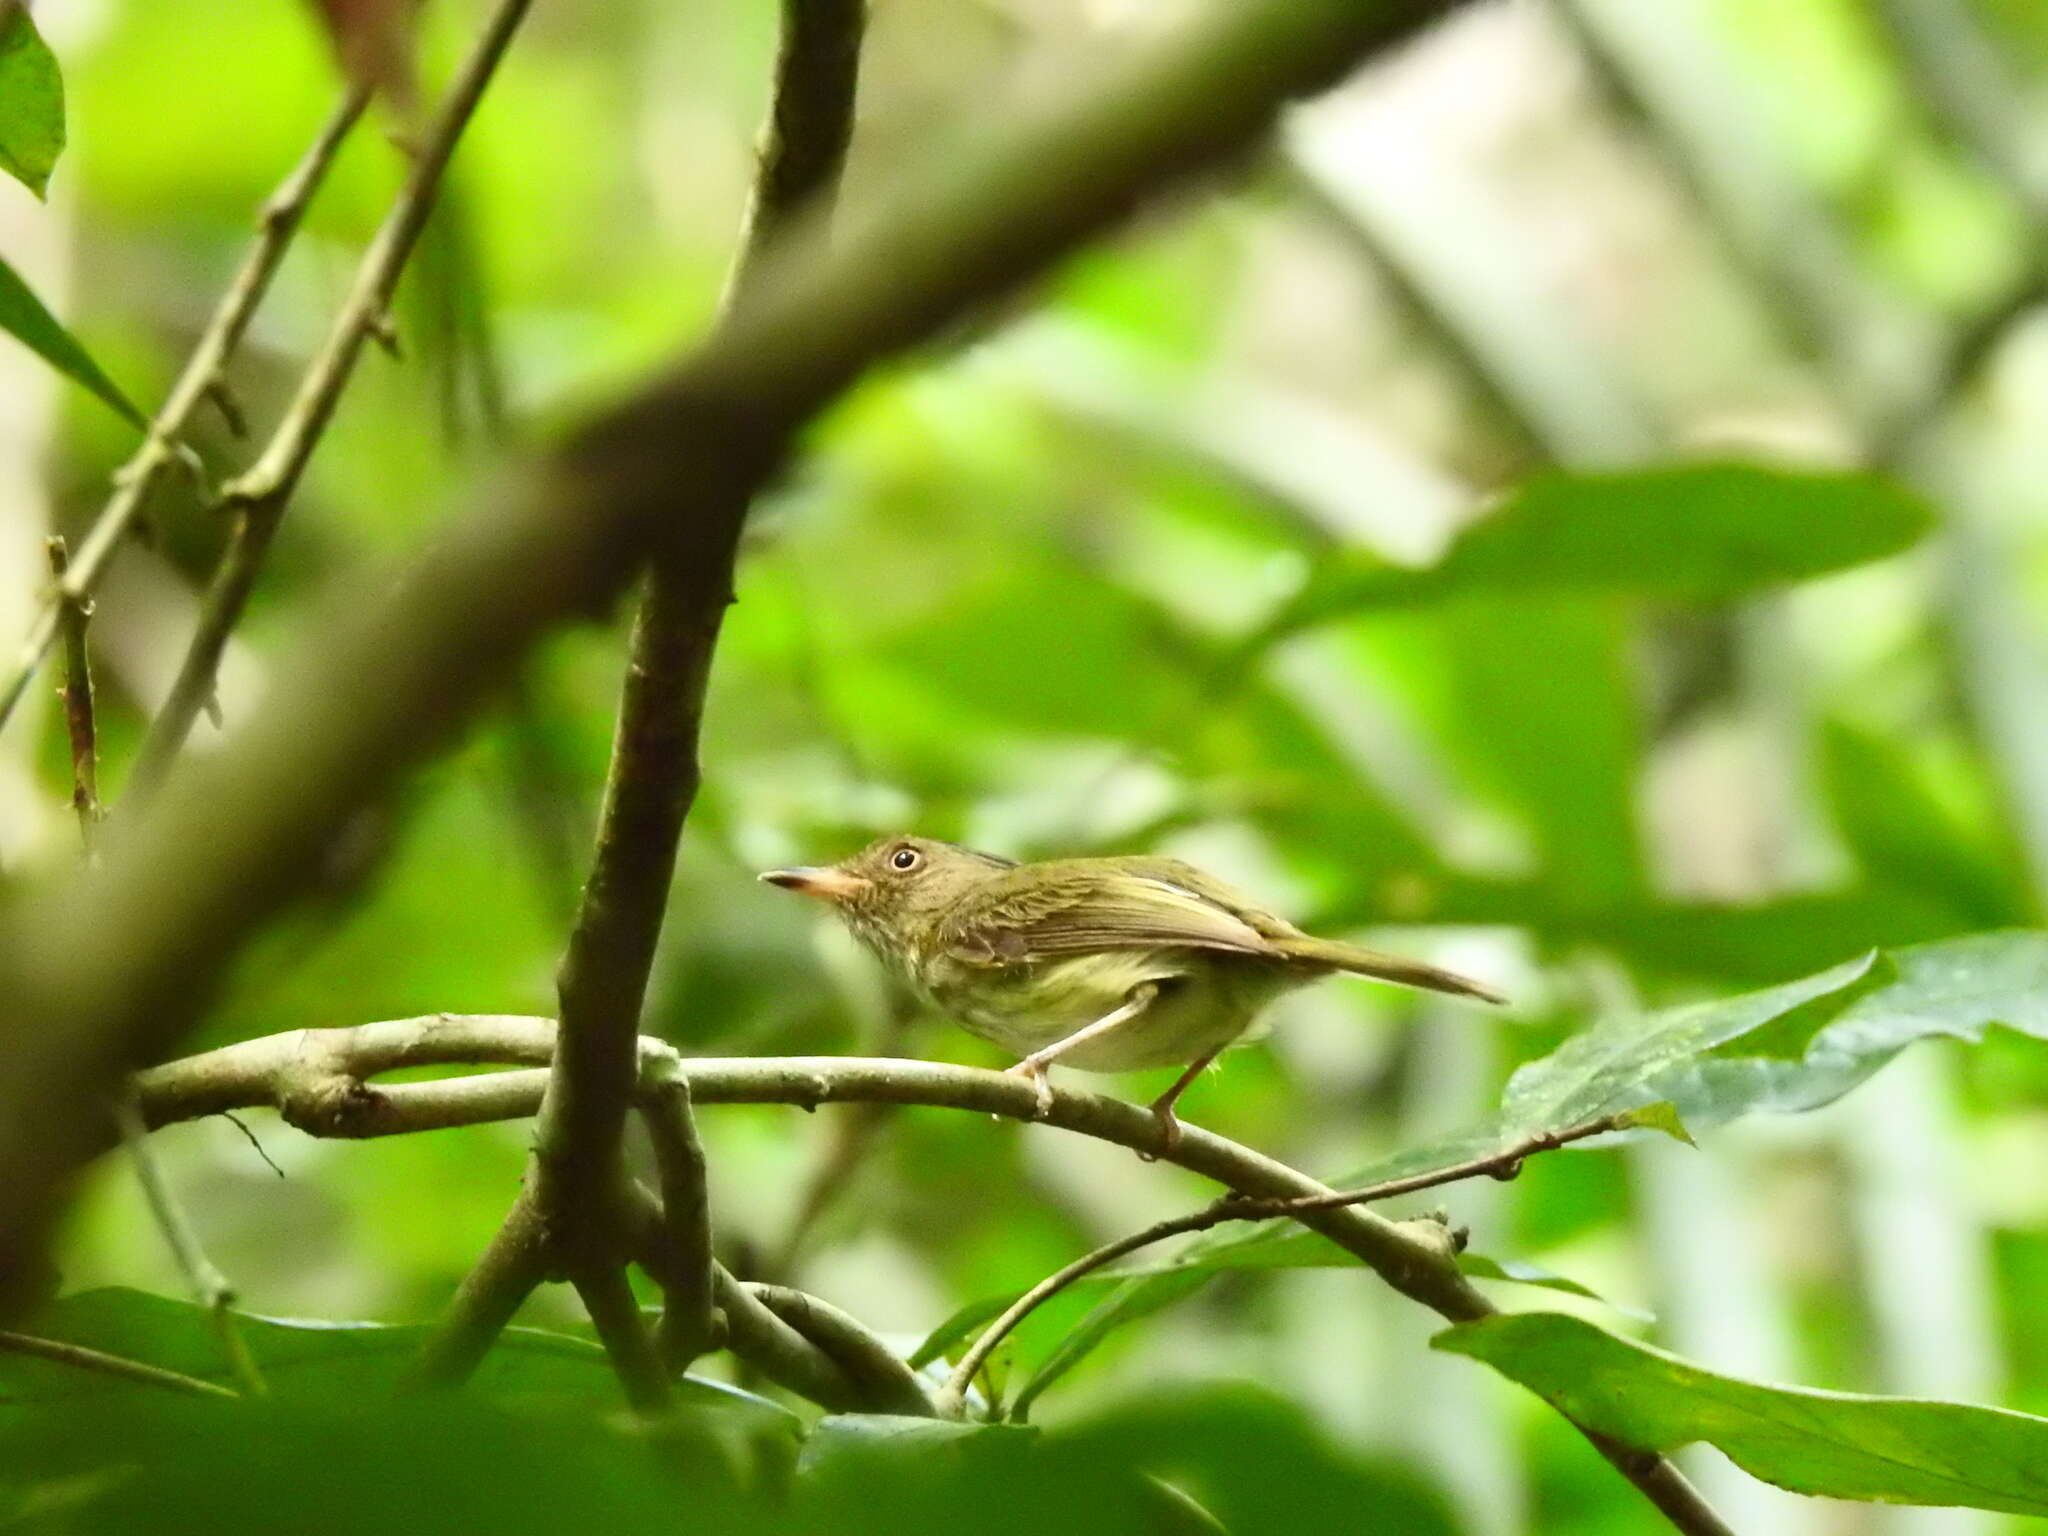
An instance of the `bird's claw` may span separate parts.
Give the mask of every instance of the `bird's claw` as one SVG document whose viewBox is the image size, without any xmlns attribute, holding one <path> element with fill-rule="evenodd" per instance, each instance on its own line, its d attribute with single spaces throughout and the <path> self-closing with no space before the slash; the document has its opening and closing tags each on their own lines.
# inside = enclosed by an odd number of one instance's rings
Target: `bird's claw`
<svg viewBox="0 0 2048 1536">
<path fill-rule="evenodd" d="M 1181 1125 L 1174 1113 L 1170 1103 L 1156 1102 L 1149 1108 L 1159 1128 L 1159 1143 L 1157 1151 L 1139 1150 L 1137 1154 L 1141 1160 L 1148 1162 L 1158 1161 L 1162 1157 L 1171 1157 L 1177 1149 L 1182 1138 Z"/>
<path fill-rule="evenodd" d="M 1024 1078 L 1032 1084 L 1035 1096 L 1035 1107 L 1034 1118 L 1042 1120 L 1049 1114 L 1052 1106 L 1053 1094 L 1048 1078 L 1046 1065 L 1032 1058 L 1027 1057 L 1004 1071 L 1006 1075 Z"/>
</svg>

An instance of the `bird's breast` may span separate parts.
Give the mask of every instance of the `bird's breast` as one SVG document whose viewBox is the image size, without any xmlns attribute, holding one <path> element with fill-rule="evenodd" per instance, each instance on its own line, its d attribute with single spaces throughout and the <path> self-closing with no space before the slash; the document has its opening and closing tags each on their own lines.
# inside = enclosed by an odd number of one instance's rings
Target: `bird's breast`
<svg viewBox="0 0 2048 1536">
<path fill-rule="evenodd" d="M 1060 1062 L 1086 1071 L 1116 1072 L 1183 1064 L 1224 1047 L 1247 1032 L 1266 1002 L 1284 988 L 1286 977 L 1276 968 L 1245 965 L 1186 950 L 1114 950 L 1004 967 L 977 966 L 940 956 L 921 967 L 920 981 L 935 1004 L 971 1032 L 1021 1057 L 1061 1040 L 1123 1006 L 1137 988 L 1149 982 L 1158 988 L 1153 1000 L 1141 1013 L 1059 1058 Z"/>
</svg>

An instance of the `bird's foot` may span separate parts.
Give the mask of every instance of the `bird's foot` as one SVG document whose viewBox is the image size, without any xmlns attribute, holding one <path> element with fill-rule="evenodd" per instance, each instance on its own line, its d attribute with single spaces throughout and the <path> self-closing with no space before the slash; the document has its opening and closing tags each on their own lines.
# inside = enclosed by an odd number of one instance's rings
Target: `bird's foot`
<svg viewBox="0 0 2048 1536">
<path fill-rule="evenodd" d="M 1052 1106 L 1053 1094 L 1048 1078 L 1048 1064 L 1035 1057 L 1027 1057 L 1006 1070 L 1004 1075 L 1024 1078 L 1032 1084 L 1035 1095 L 1035 1118 L 1042 1120 L 1049 1114 Z"/>
<path fill-rule="evenodd" d="M 1152 1162 L 1164 1157 L 1171 1157 L 1177 1149 L 1182 1138 L 1181 1124 L 1173 1112 L 1171 1097 L 1163 1097 L 1149 1106 L 1159 1130 L 1158 1150 L 1151 1152 L 1139 1150 L 1137 1154 L 1142 1161 Z"/>
</svg>

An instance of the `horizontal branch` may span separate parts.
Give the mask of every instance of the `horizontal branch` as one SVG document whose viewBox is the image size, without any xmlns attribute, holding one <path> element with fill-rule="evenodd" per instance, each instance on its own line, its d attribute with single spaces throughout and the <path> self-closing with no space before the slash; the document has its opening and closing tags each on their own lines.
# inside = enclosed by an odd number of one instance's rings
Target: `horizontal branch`
<svg viewBox="0 0 2048 1536">
<path fill-rule="evenodd" d="M 297 1127 L 324 1136 L 374 1136 L 533 1115 L 548 1077 L 542 1069 L 377 1086 L 366 1079 L 403 1067 L 483 1062 L 545 1064 L 552 1054 L 551 1022 L 524 1016 L 432 1015 L 344 1029 L 299 1031 L 247 1041 L 145 1071 L 137 1077 L 137 1102 L 146 1123 L 155 1126 L 238 1108 L 275 1107 Z M 677 1058 L 665 1043 L 642 1037 L 643 1081 L 673 1072 L 686 1085 L 692 1104 L 781 1103 L 812 1109 L 826 1103 L 859 1102 L 947 1107 L 1037 1122 L 1151 1154 L 1159 1149 L 1156 1122 L 1146 1109 L 1106 1096 L 1060 1087 L 1042 1117 L 1033 1086 L 1016 1077 L 976 1068 L 896 1058 L 812 1057 Z M 1486 1315 L 1492 1308 L 1458 1271 L 1447 1241 L 1429 1224 L 1395 1224 L 1366 1211 L 1343 1208 L 1302 1211 L 1301 1220 L 1364 1260 L 1397 1289 L 1457 1322 Z M 1193 1125 L 1165 1158 L 1250 1197 L 1323 1199 L 1339 1193 L 1273 1159 Z"/>
<path fill-rule="evenodd" d="M 239 1108 L 314 1104 L 349 1106 L 344 1114 L 303 1125 L 317 1134 L 375 1136 L 532 1115 L 548 1080 L 545 1070 L 510 1071 L 439 1081 L 371 1085 L 362 1078 L 401 1066 L 547 1061 L 552 1053 L 552 1023 L 527 1016 L 434 1015 L 344 1029 L 301 1031 L 247 1041 L 145 1071 L 136 1080 L 137 1102 L 148 1124 L 159 1125 Z M 834 1102 L 924 1105 L 990 1114 L 1045 1125 L 1155 1154 L 1157 1123 L 1148 1110 L 1105 1096 L 1059 1087 L 1042 1113 L 1033 1086 L 1005 1073 L 891 1057 L 680 1058 L 663 1042 L 642 1036 L 643 1085 L 673 1071 L 686 1081 L 693 1104 L 784 1103 L 807 1109 Z M 1436 1222 L 1394 1223 L 1364 1209 L 1302 1209 L 1296 1219 L 1359 1258 L 1396 1289 L 1454 1322 L 1488 1316 L 1495 1310 L 1458 1270 L 1449 1236 Z M 831 1407 L 834 1390 L 856 1407 L 859 1395 L 837 1368 L 718 1265 L 714 1270 L 715 1301 L 727 1316 L 729 1346 L 802 1395 Z M 1287 1165 L 1185 1122 L 1180 1143 L 1160 1156 L 1249 1197 L 1320 1203 L 1341 1194 Z M 1588 1440 L 1681 1530 L 1701 1536 L 1730 1536 L 1726 1526 L 1671 1462 L 1582 1428 Z M 657 1203 L 647 1196 L 638 1219 L 642 1261 L 660 1279 L 668 1233 Z"/>
</svg>

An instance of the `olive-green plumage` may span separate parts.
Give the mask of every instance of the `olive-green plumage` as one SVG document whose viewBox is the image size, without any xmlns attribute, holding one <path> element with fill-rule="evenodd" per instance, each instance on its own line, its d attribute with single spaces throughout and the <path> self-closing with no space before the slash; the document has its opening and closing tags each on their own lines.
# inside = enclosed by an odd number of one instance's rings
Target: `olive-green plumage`
<svg viewBox="0 0 2048 1536">
<path fill-rule="evenodd" d="M 1024 1058 L 1019 1068 L 1040 1081 L 1052 1060 L 1101 1073 L 1204 1062 L 1251 1031 L 1265 1007 L 1282 993 L 1338 971 L 1489 1001 L 1501 998 L 1480 984 L 1424 963 L 1307 935 L 1216 879 L 1179 860 L 1149 856 L 1060 859 L 1018 864 L 946 842 L 905 836 L 884 839 L 832 867 L 769 871 L 762 879 L 830 900 L 865 945 L 967 1029 Z M 1157 1107 L 1170 1126 L 1170 1102 L 1186 1079 Z"/>
</svg>

